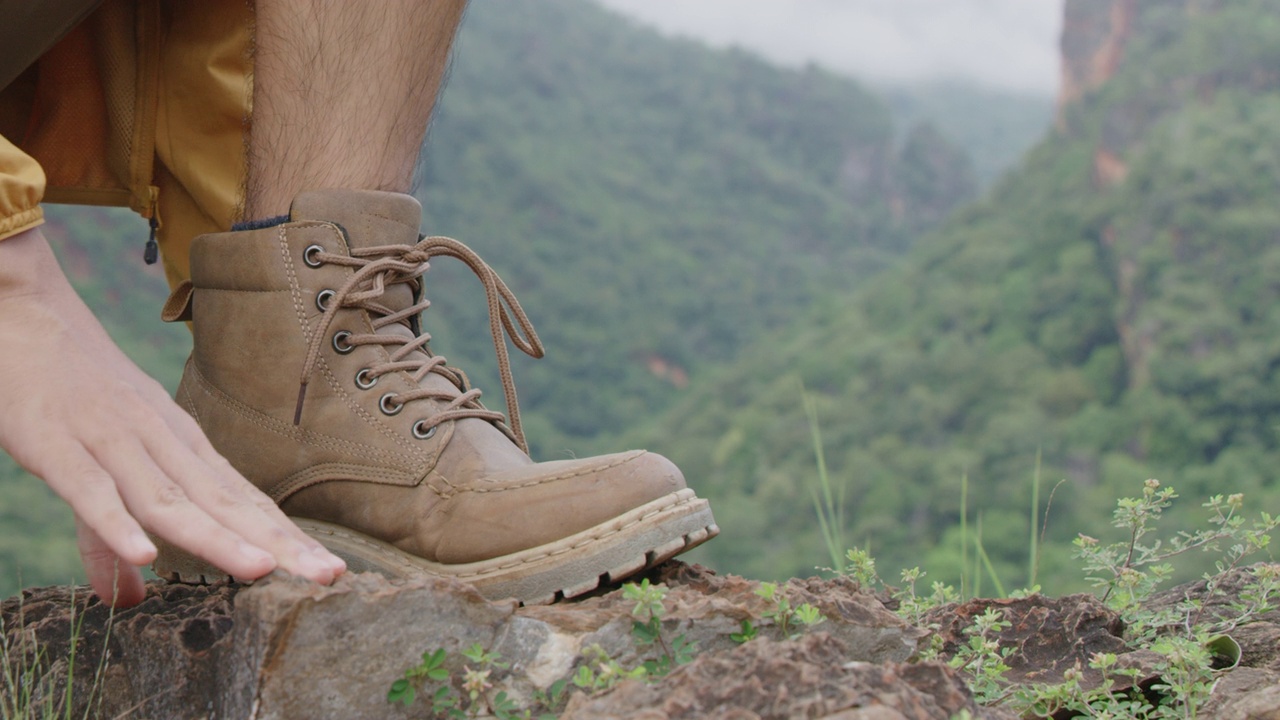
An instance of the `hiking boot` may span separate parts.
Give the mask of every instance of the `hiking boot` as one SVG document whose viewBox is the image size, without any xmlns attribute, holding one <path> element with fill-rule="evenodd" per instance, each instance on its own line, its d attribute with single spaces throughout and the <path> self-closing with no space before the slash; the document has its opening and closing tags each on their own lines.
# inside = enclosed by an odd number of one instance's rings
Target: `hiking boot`
<svg viewBox="0 0 1280 720">
<path fill-rule="evenodd" d="M 420 204 L 411 196 L 371 191 L 326 190 L 297 196 L 288 222 L 269 228 L 203 235 L 191 247 L 192 280 L 176 289 L 165 309 L 165 320 L 191 320 L 195 343 L 176 400 L 196 419 L 217 450 L 242 474 L 275 500 L 300 527 L 346 561 L 351 571 L 376 571 L 392 577 L 447 575 L 471 583 L 486 597 L 542 603 L 590 592 L 603 581 L 617 581 L 693 547 L 718 534 L 708 503 L 688 489 L 679 470 L 664 457 L 643 451 L 535 464 L 527 454 L 503 334 L 530 355 L 542 356 L 541 342 L 509 289 L 481 259 L 457 240 L 419 236 Z M 422 291 L 428 260 L 446 256 L 462 260 L 479 276 L 488 296 L 490 323 L 511 421 L 482 405 L 465 375 L 432 352 L 418 317 L 429 304 Z M 162 542 L 154 570 L 160 577 L 198 583 L 226 576 L 203 561 Z"/>
</svg>

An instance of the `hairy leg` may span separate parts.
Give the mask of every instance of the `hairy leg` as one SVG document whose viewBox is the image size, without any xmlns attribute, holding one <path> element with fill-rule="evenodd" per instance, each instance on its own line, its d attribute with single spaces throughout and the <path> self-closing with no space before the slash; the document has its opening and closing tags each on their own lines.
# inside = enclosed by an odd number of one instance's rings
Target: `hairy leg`
<svg viewBox="0 0 1280 720">
<path fill-rule="evenodd" d="M 143 598 L 142 580 L 133 566 L 149 563 L 157 553 L 144 528 L 243 578 L 258 577 L 276 567 L 326 583 L 343 571 L 343 564 L 291 524 L 274 504 L 217 455 L 194 422 L 120 352 L 65 280 L 39 230 L 31 230 L 0 243 L 0 340 L 7 349 L 0 361 L 0 445 L 62 495 L 76 511 L 80 549 L 90 581 L 100 596 L 119 605 L 133 605 Z M 299 190 L 331 187 L 407 191 L 464 4 L 461 0 L 342 2 L 327 0 L 259 0 L 254 127 L 251 141 L 246 216 L 253 218 L 282 214 Z"/>
<path fill-rule="evenodd" d="M 465 0 L 380 0 L 374 3 L 336 2 L 329 0 L 258 0 L 252 128 L 249 149 L 245 219 L 259 219 L 287 213 L 292 198 L 300 191 L 328 188 L 354 188 L 408 192 L 435 100 L 446 72 L 453 39 L 465 6 Z"/>
</svg>

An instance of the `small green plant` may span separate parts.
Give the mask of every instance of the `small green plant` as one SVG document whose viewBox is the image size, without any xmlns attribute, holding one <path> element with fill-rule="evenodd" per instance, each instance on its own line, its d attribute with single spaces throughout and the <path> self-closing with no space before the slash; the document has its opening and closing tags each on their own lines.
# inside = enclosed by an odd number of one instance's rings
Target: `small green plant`
<svg viewBox="0 0 1280 720">
<path fill-rule="evenodd" d="M 542 720 L 554 720 L 558 715 L 557 710 L 562 709 L 567 699 L 567 691 L 569 684 L 569 679 L 562 679 L 555 682 L 545 690 L 534 690 L 533 699 L 535 703 L 549 711 L 537 716 Z"/>
<path fill-rule="evenodd" d="M 589 692 L 604 690 L 611 688 L 621 681 L 630 679 L 647 680 L 649 676 L 647 669 L 643 665 L 629 669 L 622 666 L 615 660 L 598 644 L 593 644 L 584 650 L 583 655 L 589 662 L 579 667 L 572 681 L 575 686 Z"/>
<path fill-rule="evenodd" d="M 773 620 L 782 638 L 788 640 L 797 638 L 807 629 L 823 623 L 826 619 L 817 608 L 808 603 L 804 603 L 798 606 L 793 606 L 789 598 L 781 591 L 776 583 L 763 582 L 756 591 L 757 595 L 770 602 L 773 606 L 763 613 L 764 618 Z"/>
<path fill-rule="evenodd" d="M 963 631 L 967 639 L 952 655 L 948 664 L 966 674 L 977 701 L 990 705 L 1005 703 L 1022 716 L 1049 717 L 1063 711 L 1092 718 L 1194 718 L 1209 695 L 1217 676 L 1213 658 L 1229 668 L 1239 661 L 1239 646 L 1226 633 L 1280 606 L 1280 565 L 1263 564 L 1249 569 L 1246 582 L 1229 597 L 1222 597 L 1221 583 L 1228 574 L 1240 570 L 1246 558 L 1266 550 L 1280 522 L 1265 511 L 1250 524 L 1241 515 L 1243 495 L 1212 496 L 1203 506 L 1209 511 L 1208 530 L 1178 533 L 1170 540 L 1154 539 L 1159 519 L 1178 494 L 1155 480 L 1146 480 L 1140 497 L 1119 499 L 1112 523 L 1123 531 L 1126 539 L 1109 545 L 1082 534 L 1076 541 L 1076 552 L 1102 600 L 1119 613 L 1126 623 L 1125 642 L 1131 647 L 1153 650 L 1160 659 L 1147 669 L 1157 680 L 1137 689 L 1145 670 L 1120 666 L 1117 654 L 1099 653 L 1087 663 L 1102 679 L 1088 688 L 1081 667 L 1066 670 L 1063 683 L 1012 688 L 1004 678 L 1012 648 L 1000 646 L 999 635 L 1009 624 L 991 607 Z M 959 600 L 962 594 L 941 583 L 934 583 L 932 595 L 919 595 L 915 588 L 925 574 L 917 567 L 902 572 L 900 589 L 885 586 L 869 553 L 854 547 L 846 553 L 846 573 L 868 590 L 883 586 L 898 603 L 898 614 L 914 625 L 938 629 L 925 623 L 926 612 L 943 604 Z M 1205 576 L 1205 592 L 1161 610 L 1152 609 L 1144 603 L 1174 572 L 1169 560 L 1195 550 L 1222 552 L 1214 574 Z M 934 634 L 919 654 L 922 659 L 938 659 L 946 647 L 941 635 Z M 1040 590 L 1034 583 L 1037 562 L 1031 563 L 1031 588 L 1014 593 L 1021 598 Z M 974 542 L 980 564 L 983 554 L 980 542 Z"/>
<path fill-rule="evenodd" d="M 740 632 L 731 634 L 730 637 L 735 643 L 742 644 L 754 640 L 758 635 L 758 628 L 748 619 L 741 620 L 741 628 Z"/>
<path fill-rule="evenodd" d="M 1082 559 L 1088 578 L 1100 592 L 1102 600 L 1121 613 L 1143 639 L 1149 639 L 1158 630 L 1183 620 L 1186 630 L 1200 624 L 1202 608 L 1184 608 L 1157 616 L 1142 609 L 1141 603 L 1174 574 L 1171 559 L 1195 550 L 1218 551 L 1224 542 L 1229 544 L 1222 560 L 1215 563 L 1218 575 L 1206 577 L 1206 600 L 1216 592 L 1218 579 L 1238 567 L 1244 559 L 1267 548 L 1273 531 L 1280 526 L 1280 521 L 1264 511 L 1248 528 L 1241 514 L 1243 494 L 1215 495 L 1202 505 L 1210 511 L 1209 528 L 1191 533 L 1181 531 L 1167 541 L 1148 539 L 1155 531 L 1162 514 L 1178 496 L 1172 487 L 1163 487 L 1157 479 L 1147 479 L 1140 497 L 1119 499 L 1112 524 L 1127 533 L 1127 540 L 1106 545 L 1092 537 L 1081 535 L 1075 540 L 1076 556 Z M 1276 589 L 1276 581 L 1263 575 L 1249 589 L 1252 603 L 1258 608 L 1267 607 Z M 1194 613 L 1181 618 L 1176 616 L 1187 609 Z"/>
<path fill-rule="evenodd" d="M 625 668 L 596 643 L 583 650 L 584 662 L 571 678 L 558 681 L 545 690 L 533 693 L 533 708 L 521 708 L 503 691 L 491 694 L 495 672 L 509 667 L 498 654 L 475 644 L 460 652 L 464 663 L 461 673 L 450 672 L 448 652 L 443 649 L 424 652 L 420 664 L 405 670 L 403 676 L 392 683 L 387 695 L 388 702 L 411 706 L 423 691 L 429 690 L 426 699 L 433 717 L 456 718 L 490 716 L 503 720 L 555 717 L 555 711 L 562 708 L 571 685 L 589 692 L 605 690 L 626 679 L 649 680 L 663 676 L 676 666 L 691 662 L 697 649 L 682 633 L 670 638 L 663 632 L 662 621 L 666 614 L 665 600 L 667 589 L 646 579 L 623 586 L 624 599 L 634 602 L 632 636 L 639 649 L 657 649 L 657 655 L 634 668 Z M 755 632 L 748 621 L 744 621 L 744 632 Z M 535 715 L 535 710 L 546 711 Z"/>
<path fill-rule="evenodd" d="M 916 591 L 916 584 L 925 574 L 920 568 L 915 567 L 901 572 L 902 588 L 892 589 L 891 594 L 899 603 L 898 614 L 912 624 L 922 627 L 929 627 L 924 618 L 927 612 L 948 603 L 959 601 L 959 594 L 954 587 L 937 581 L 932 582 L 930 595 L 919 595 Z"/>
<path fill-rule="evenodd" d="M 461 653 L 462 657 L 474 665 L 464 665 L 461 677 L 456 677 L 446 668 L 448 653 L 443 648 L 424 652 L 421 663 L 404 671 L 404 676 L 394 681 L 387 694 L 387 702 L 400 703 L 407 707 L 413 704 L 418 696 L 417 686 L 425 682 L 436 684 L 427 701 L 434 717 L 457 718 L 494 717 L 500 720 L 513 720 L 532 717 L 531 711 L 519 708 L 504 690 L 490 696 L 493 671 L 508 668 L 497 653 L 486 651 L 480 644 L 473 644 Z"/>
<path fill-rule="evenodd" d="M 1083 534 L 1076 539 L 1076 553 L 1103 601 L 1120 613 L 1126 623 L 1126 641 L 1131 647 L 1152 649 L 1160 658 L 1153 670 L 1158 679 L 1149 688 L 1158 701 L 1135 689 L 1141 670 L 1118 667 L 1115 654 L 1096 654 L 1088 665 L 1103 674 L 1099 686 L 1085 690 L 1079 669 L 1068 671 L 1061 685 L 1018 690 L 1016 703 L 1031 713 L 1046 716 L 1064 709 L 1092 717 L 1194 718 L 1209 696 L 1216 678 L 1212 656 L 1224 646 L 1234 657 L 1228 665 L 1238 661 L 1238 644 L 1223 634 L 1274 608 L 1280 585 L 1280 567 L 1266 564 L 1253 568 L 1243 588 L 1209 619 L 1204 614 L 1219 591 L 1222 579 L 1239 568 L 1245 558 L 1268 548 L 1271 534 L 1280 523 L 1265 511 L 1250 525 L 1242 518 L 1243 495 L 1214 496 L 1202 505 L 1209 511 L 1208 529 L 1178 533 L 1170 540 L 1152 539 L 1163 513 L 1178 494 L 1155 479 L 1148 479 L 1139 497 L 1119 499 L 1112 523 L 1126 534 L 1126 540 L 1107 545 Z M 1224 552 L 1215 564 L 1216 574 L 1206 575 L 1203 596 L 1185 599 L 1167 609 L 1156 611 L 1143 604 L 1174 572 L 1169 560 L 1195 550 Z"/>
<path fill-rule="evenodd" d="M 663 636 L 662 619 L 666 612 L 664 601 L 668 589 L 660 585 L 652 585 L 646 577 L 640 584 L 630 583 L 623 586 L 624 599 L 636 602 L 631 614 L 637 619 L 633 622 L 632 635 L 639 647 L 657 647 L 660 651 L 658 657 L 645 661 L 643 666 L 650 677 L 666 676 L 674 667 L 691 662 L 696 652 L 696 645 L 689 642 L 684 634 L 677 635 L 669 641 Z"/>
<path fill-rule="evenodd" d="M 891 597 L 898 603 L 897 614 L 908 622 L 920 627 L 928 627 L 924 620 L 924 615 L 931 610 L 945 604 L 959 601 L 961 596 L 953 586 L 938 581 L 932 582 L 930 595 L 921 595 L 916 592 L 916 584 L 927 574 L 918 567 L 902 571 L 900 577 L 901 587 L 894 588 L 886 585 L 877 574 L 875 561 L 869 552 L 855 547 L 846 552 L 846 573 L 854 578 L 862 588 L 872 591 L 879 587 L 888 591 Z"/>
<path fill-rule="evenodd" d="M 1017 690 L 1014 694 L 1015 702 L 1026 709 L 1027 713 L 1035 717 L 1049 717 L 1066 710 L 1086 717 L 1107 718 L 1133 718 L 1146 717 L 1150 705 L 1134 688 L 1141 672 L 1134 668 L 1117 668 L 1118 657 L 1113 653 L 1097 653 L 1090 658 L 1089 667 L 1100 672 L 1102 679 L 1098 686 L 1087 692 L 1082 685 L 1084 674 L 1079 665 L 1064 672 L 1064 682 L 1056 685 Z"/>
<path fill-rule="evenodd" d="M 965 632 L 969 641 L 959 647 L 950 662 L 951 667 L 964 673 L 969 677 L 969 685 L 978 703 L 989 703 L 1004 695 L 1005 685 L 1002 677 L 1010 669 L 1004 660 L 1013 652 L 1013 648 L 1000 646 L 998 637 L 1001 631 L 1009 627 L 1009 622 L 1002 620 L 1002 614 L 993 608 L 988 607 L 983 614 L 974 618 L 974 622 Z"/>
<path fill-rule="evenodd" d="M 875 560 L 868 551 L 855 547 L 846 552 L 847 563 L 845 573 L 855 579 L 861 588 L 872 591 L 879 582 Z"/>
<path fill-rule="evenodd" d="M 422 654 L 422 662 L 418 665 L 404 670 L 404 677 L 393 682 L 388 693 L 388 702 L 400 702 L 406 706 L 411 705 L 417 697 L 417 691 L 415 687 L 415 681 L 422 678 L 435 682 L 442 682 L 448 680 L 450 673 L 444 666 L 447 653 L 443 648 L 433 651 L 427 651 Z"/>
<path fill-rule="evenodd" d="M 844 572 L 844 558 L 840 553 L 847 545 L 844 540 L 844 514 L 846 483 L 843 478 L 834 482 L 827 469 L 816 402 L 807 392 L 802 383 L 800 388 L 802 403 L 809 425 L 811 440 L 817 465 L 817 488 L 810 486 L 809 490 L 824 544 L 832 561 L 835 572 Z"/>
<path fill-rule="evenodd" d="M 70 587 L 69 609 L 70 633 L 64 670 L 55 674 L 49 668 L 51 659 L 35 640 L 19 630 L 15 635 L 21 639 L 16 645 L 11 641 L 9 630 L 0 616 L 0 720 L 26 720 L 36 718 L 43 720 L 71 720 L 75 717 L 74 678 L 83 637 L 85 614 L 77 612 L 77 589 L 74 585 Z M 106 621 L 102 650 L 88 695 L 84 700 L 84 718 L 94 717 L 101 712 L 101 686 L 109 661 L 109 646 L 114 617 L 113 607 Z M 22 617 L 21 605 L 16 616 Z"/>
</svg>

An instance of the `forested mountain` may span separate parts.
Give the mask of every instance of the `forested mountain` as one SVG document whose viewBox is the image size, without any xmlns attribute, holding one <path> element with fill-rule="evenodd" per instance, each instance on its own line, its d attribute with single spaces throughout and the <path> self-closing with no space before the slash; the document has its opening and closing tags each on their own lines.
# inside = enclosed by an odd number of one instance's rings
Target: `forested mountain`
<svg viewBox="0 0 1280 720">
<path fill-rule="evenodd" d="M 807 489 L 815 480 L 815 457 L 801 397 L 802 385 L 816 403 L 829 473 L 848 484 L 848 542 L 869 545 L 888 569 L 922 564 L 936 578 L 954 581 L 958 575 L 961 477 L 968 477 L 971 530 L 980 510 L 986 547 L 1009 585 L 1025 583 L 1033 472 L 1041 457 L 1042 506 L 1052 484 L 1061 479 L 1050 513 L 1045 561 L 1050 591 L 1071 587 L 1055 570 L 1076 532 L 1104 535 L 1116 497 L 1139 493 L 1144 478 L 1159 478 L 1184 496 L 1175 524 L 1184 531 L 1207 526 L 1197 505 L 1210 495 L 1243 492 L 1255 510 L 1280 510 L 1280 418 L 1280 71 L 1280 20 L 1271 1 L 1068 2 L 1064 48 L 1068 76 L 1057 130 L 986 198 L 919 242 L 903 263 L 841 300 L 829 300 L 802 321 L 744 351 L 737 365 L 695 389 L 643 437 L 645 443 L 674 457 L 714 500 L 726 541 L 708 544 L 703 555 L 713 566 L 766 576 L 804 572 L 824 555 Z"/>
<path fill-rule="evenodd" d="M 431 135 L 419 185 L 428 231 L 456 236 L 479 251 L 513 286 L 549 347 L 547 360 L 516 363 L 527 429 L 540 459 L 582 452 L 602 432 L 611 435 L 599 445 L 618 448 L 617 434 L 644 423 L 764 334 L 795 323 L 819 298 L 848 294 L 864 279 L 896 261 L 923 229 L 933 227 L 978 188 L 966 149 L 947 139 L 960 136 L 925 112 L 900 122 L 886 102 L 859 84 L 817 69 L 777 69 L 742 51 L 712 51 L 693 42 L 667 39 L 582 0 L 519 2 L 473 2 L 459 38 L 457 57 Z M 190 344 L 184 328 L 157 322 L 164 282 L 140 263 L 146 224 L 124 210 L 52 208 L 46 230 L 74 282 L 127 352 L 172 389 Z M 0 597 L 25 584 L 64 582 L 78 572 L 70 514 L 38 481 L 23 476 L 0 454 Z M 443 259 L 428 274 L 426 326 L 436 338 L 433 347 L 470 372 L 500 407 L 481 295 L 462 267 Z"/>
<path fill-rule="evenodd" d="M 979 184 L 985 188 L 993 184 L 1011 167 L 1016 165 L 1026 151 L 1042 139 L 1052 120 L 1054 105 L 1052 97 L 1024 94 L 982 86 L 972 82 L 952 80 L 936 80 L 915 83 L 887 85 L 876 89 L 887 100 L 898 127 L 909 127 L 921 124 L 933 125 L 944 137 L 970 154 Z"/>
<path fill-rule="evenodd" d="M 430 231 L 458 236 L 491 261 L 527 305 L 548 347 L 548 360 L 518 366 L 535 454 L 553 455 L 601 432 L 617 432 L 665 407 L 704 366 L 732 358 L 745 342 L 788 322 L 826 292 L 845 292 L 905 250 L 918 231 L 935 225 L 978 188 L 969 158 L 929 125 L 897 127 L 886 103 L 856 83 L 813 68 L 801 71 L 779 69 L 741 51 L 714 51 L 690 41 L 666 39 L 582 0 L 534 3 L 498 2 L 472 4 L 428 148 L 420 190 Z M 442 353 L 469 368 L 492 368 L 483 301 L 466 272 L 442 262 L 432 271 L 428 323 Z"/>
</svg>

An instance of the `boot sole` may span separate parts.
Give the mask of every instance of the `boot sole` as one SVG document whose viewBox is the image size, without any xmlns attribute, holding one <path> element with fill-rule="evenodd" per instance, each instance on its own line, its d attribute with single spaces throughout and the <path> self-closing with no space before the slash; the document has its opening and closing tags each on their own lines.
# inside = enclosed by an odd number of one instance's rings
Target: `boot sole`
<svg viewBox="0 0 1280 720">
<path fill-rule="evenodd" d="M 696 497 L 692 489 L 685 489 L 646 504 L 592 528 L 554 542 L 496 558 L 465 564 L 442 564 L 416 557 L 374 538 L 328 522 L 292 517 L 298 526 L 344 560 L 352 572 L 374 571 L 391 578 L 407 579 L 423 576 L 448 576 L 472 584 L 486 599 L 495 600 L 512 598 L 529 605 L 549 603 L 585 594 L 605 583 L 616 582 L 704 543 L 719 533 L 707 501 Z M 152 568 L 160 578 L 187 583 L 205 583 L 226 579 L 227 575 L 204 561 L 161 542 L 160 553 Z"/>
</svg>

